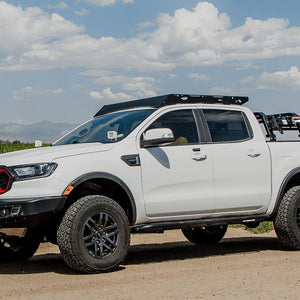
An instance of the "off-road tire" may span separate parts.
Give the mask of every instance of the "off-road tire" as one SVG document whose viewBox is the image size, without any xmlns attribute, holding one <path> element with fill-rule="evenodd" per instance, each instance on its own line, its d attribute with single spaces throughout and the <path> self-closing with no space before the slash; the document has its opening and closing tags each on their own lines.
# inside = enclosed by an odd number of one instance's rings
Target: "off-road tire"
<svg viewBox="0 0 300 300">
<path fill-rule="evenodd" d="M 201 245 L 208 244 L 214 244 L 218 242 L 223 238 L 226 233 L 227 229 L 227 225 L 222 225 L 220 226 L 205 226 L 189 228 L 184 228 L 183 227 L 182 232 L 187 239 L 191 242 L 195 244 Z"/>
<path fill-rule="evenodd" d="M 289 249 L 300 250 L 300 186 L 295 186 L 287 191 L 282 200 L 279 207 L 274 223 L 274 227 L 279 240 L 283 246 Z"/>
<path fill-rule="evenodd" d="M 99 195 L 90 195 L 82 198 L 75 202 L 66 212 L 61 222 L 57 232 L 57 240 L 60 251 L 64 260 L 72 269 L 85 273 L 96 273 L 110 271 L 118 267 L 127 255 L 130 242 L 130 234 L 128 218 L 120 205 L 111 199 L 107 197 Z"/>
<path fill-rule="evenodd" d="M 33 228 L 29 228 L 26 233 L 24 237 L 10 236 L 0 236 L 0 262 L 3 263 L 13 262 L 26 261 L 34 255 L 38 248 L 40 244 L 42 237 L 38 229 Z"/>
</svg>

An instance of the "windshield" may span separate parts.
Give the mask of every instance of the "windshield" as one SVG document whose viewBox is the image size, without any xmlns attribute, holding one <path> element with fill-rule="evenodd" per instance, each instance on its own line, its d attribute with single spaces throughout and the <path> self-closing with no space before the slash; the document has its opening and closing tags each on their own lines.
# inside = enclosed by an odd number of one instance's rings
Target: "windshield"
<svg viewBox="0 0 300 300">
<path fill-rule="evenodd" d="M 95 142 L 104 143 L 110 143 L 119 141 L 123 139 L 154 111 L 154 109 L 145 109 L 141 110 L 132 110 L 117 112 L 101 116 L 94 119 L 83 124 L 66 135 L 52 145 L 60 145 L 80 143 L 91 143 Z"/>
</svg>

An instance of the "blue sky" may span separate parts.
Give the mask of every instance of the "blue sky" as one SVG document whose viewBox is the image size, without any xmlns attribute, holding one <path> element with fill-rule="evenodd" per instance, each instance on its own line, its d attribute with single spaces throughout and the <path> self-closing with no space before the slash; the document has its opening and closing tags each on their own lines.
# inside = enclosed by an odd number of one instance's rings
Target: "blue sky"
<svg viewBox="0 0 300 300">
<path fill-rule="evenodd" d="M 0 83 L 1 123 L 30 123 L 46 120 L 53 122 L 79 123 L 88 119 L 104 104 L 170 93 L 245 95 L 250 97 L 249 107 L 255 111 L 276 112 L 300 112 L 299 98 L 300 84 L 300 1 L 294 0 L 281 1 L 275 0 L 217 0 L 213 1 L 145 0 L 79 0 L 49 1 L 26 0 L 20 1 L 0 1 Z"/>
</svg>

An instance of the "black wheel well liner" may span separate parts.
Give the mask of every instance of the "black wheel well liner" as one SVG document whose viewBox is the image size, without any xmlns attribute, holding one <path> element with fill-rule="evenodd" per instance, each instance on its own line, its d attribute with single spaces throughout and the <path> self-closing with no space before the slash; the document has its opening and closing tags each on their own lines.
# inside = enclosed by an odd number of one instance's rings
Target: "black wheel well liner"
<svg viewBox="0 0 300 300">
<path fill-rule="evenodd" d="M 130 190 L 126 184 L 122 180 L 115 176 L 111 174 L 102 172 L 92 172 L 83 175 L 72 181 L 69 186 L 73 186 L 73 190 L 71 192 L 68 196 L 66 204 L 68 207 L 81 197 L 88 195 L 97 194 L 101 194 L 105 196 L 109 197 L 118 202 L 120 206 L 124 209 L 128 217 L 130 225 L 134 225 L 136 218 L 136 207 L 134 198 Z"/>
<path fill-rule="evenodd" d="M 295 186 L 300 185 L 300 167 L 297 167 L 288 173 L 284 179 L 280 187 L 279 193 L 278 193 L 275 206 L 273 211 L 271 215 L 271 217 L 275 217 L 275 215 L 276 215 L 281 201 L 286 192 L 291 188 Z"/>
</svg>

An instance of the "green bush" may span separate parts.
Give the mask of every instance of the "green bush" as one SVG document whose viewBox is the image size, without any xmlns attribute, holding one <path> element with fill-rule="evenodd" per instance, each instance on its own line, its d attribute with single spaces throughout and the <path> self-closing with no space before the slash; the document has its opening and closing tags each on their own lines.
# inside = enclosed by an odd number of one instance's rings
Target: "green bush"
<svg viewBox="0 0 300 300">
<path fill-rule="evenodd" d="M 25 149 L 34 148 L 34 144 L 24 143 L 19 143 L 21 144 L 15 143 L 2 143 L 4 144 L 0 144 L 0 153 L 4 153 L 9 152 L 21 150 Z"/>
<path fill-rule="evenodd" d="M 274 229 L 273 226 L 273 222 L 261 222 L 258 227 L 254 228 L 247 228 L 246 226 L 246 230 L 256 234 L 266 233 L 272 231 Z"/>
<path fill-rule="evenodd" d="M 263 222 L 261 222 L 258 227 L 254 228 L 249 228 L 244 225 L 240 224 L 229 225 L 231 226 L 229 227 L 236 228 L 244 228 L 246 230 L 255 234 L 258 234 L 267 233 L 273 230 L 274 229 L 273 224 L 273 222 L 267 221 Z"/>
<path fill-rule="evenodd" d="M 9 142 L 0 142 L 0 154 L 9 152 L 21 150 L 30 149 L 35 147 L 35 144 L 33 143 L 22 143 L 18 141 L 15 141 L 11 143 Z M 48 146 L 50 145 L 48 144 L 44 144 L 43 147 Z"/>
</svg>

